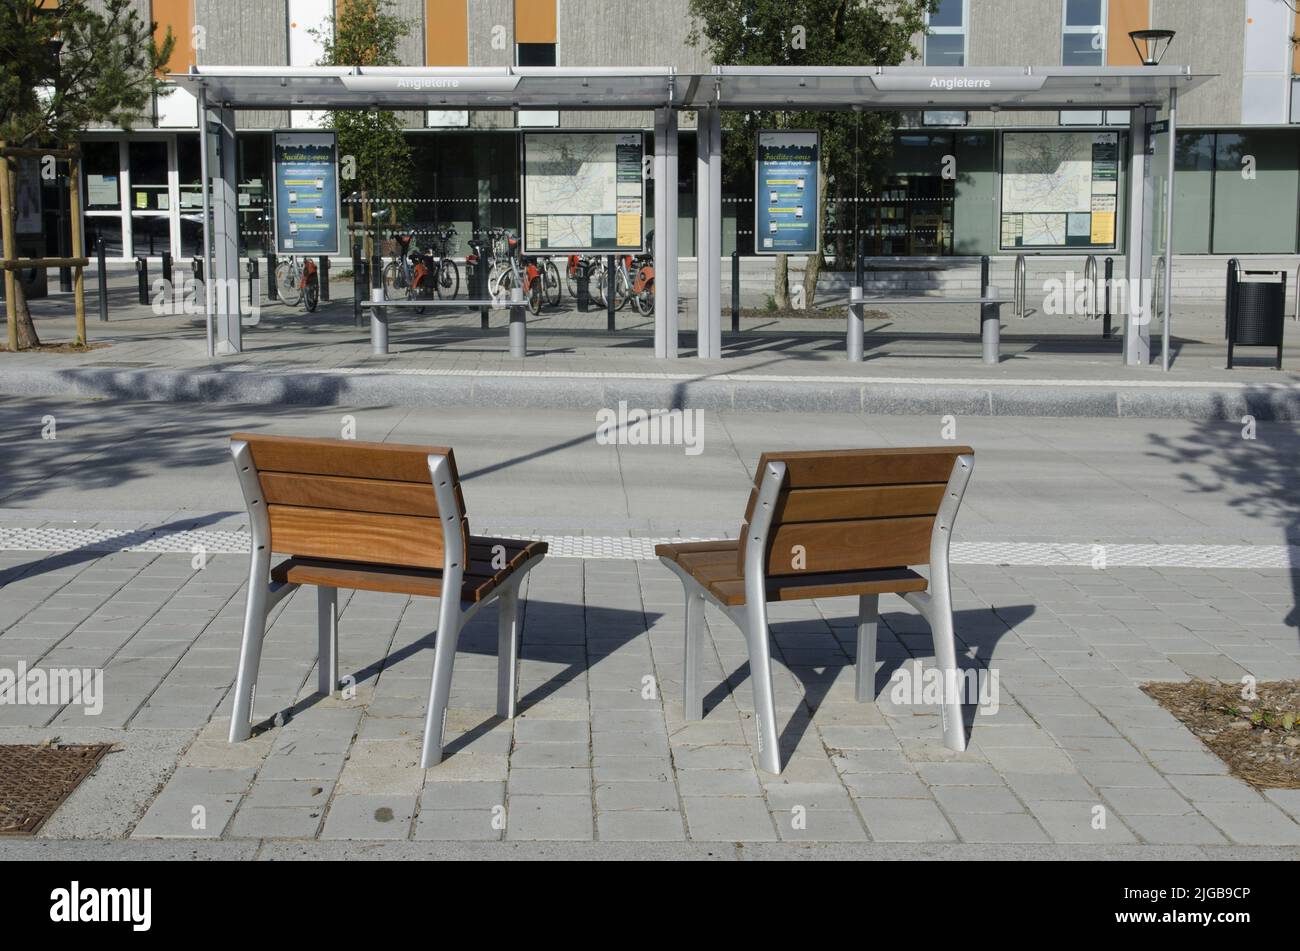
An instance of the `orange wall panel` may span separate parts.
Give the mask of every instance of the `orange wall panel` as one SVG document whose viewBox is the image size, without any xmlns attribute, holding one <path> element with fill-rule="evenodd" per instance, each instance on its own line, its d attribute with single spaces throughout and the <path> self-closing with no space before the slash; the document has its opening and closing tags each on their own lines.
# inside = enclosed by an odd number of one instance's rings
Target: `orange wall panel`
<svg viewBox="0 0 1300 951">
<path fill-rule="evenodd" d="M 468 21 L 468 0 L 425 0 L 425 64 L 431 66 L 456 66 L 463 67 L 469 65 Z"/>
<path fill-rule="evenodd" d="M 557 0 L 514 0 L 515 43 L 544 43 L 553 44 L 557 42 Z"/>
<path fill-rule="evenodd" d="M 151 18 L 157 25 L 154 32 L 156 42 L 161 43 L 165 37 L 169 26 L 175 38 L 175 44 L 169 61 L 166 65 L 166 72 L 185 72 L 196 62 L 193 41 L 194 13 L 192 0 L 152 0 Z"/>
<path fill-rule="evenodd" d="M 1132 40 L 1128 35 L 1131 31 L 1151 28 L 1150 11 L 1150 0 L 1109 0 L 1107 15 L 1107 66 L 1141 66 L 1141 61 Z"/>
</svg>

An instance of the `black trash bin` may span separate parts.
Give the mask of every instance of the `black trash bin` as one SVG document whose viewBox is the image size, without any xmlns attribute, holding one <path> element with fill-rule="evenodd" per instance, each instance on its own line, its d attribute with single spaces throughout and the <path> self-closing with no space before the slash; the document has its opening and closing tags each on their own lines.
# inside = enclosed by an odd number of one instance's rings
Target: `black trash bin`
<svg viewBox="0 0 1300 951">
<path fill-rule="evenodd" d="M 1230 267 L 1229 272 L 1227 340 L 1228 344 L 1227 369 L 1234 367 L 1234 351 L 1237 346 L 1271 347 L 1276 349 L 1275 369 L 1281 370 L 1285 321 L 1286 271 L 1248 270 Z"/>
</svg>

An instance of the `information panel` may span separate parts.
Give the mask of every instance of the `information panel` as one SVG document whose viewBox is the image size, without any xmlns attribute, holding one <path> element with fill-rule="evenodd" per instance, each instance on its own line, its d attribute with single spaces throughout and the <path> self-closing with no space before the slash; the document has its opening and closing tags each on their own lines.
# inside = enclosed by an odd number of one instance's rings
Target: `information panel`
<svg viewBox="0 0 1300 951">
<path fill-rule="evenodd" d="M 332 132 L 277 132 L 274 136 L 275 223 L 276 249 L 278 254 L 335 255 L 340 254 L 340 195 L 338 175 L 336 134 Z"/>
<path fill-rule="evenodd" d="M 1115 132 L 1006 132 L 1003 137 L 1001 248 L 1111 248 L 1115 247 L 1119 175 L 1119 134 Z"/>
<path fill-rule="evenodd" d="M 819 251 L 820 231 L 819 181 L 820 159 L 819 133 L 815 131 L 764 130 L 758 132 L 756 170 L 755 213 L 755 254 L 813 254 Z"/>
<path fill-rule="evenodd" d="M 644 135 L 640 132 L 543 132 L 523 134 L 523 253 L 534 254 L 612 252 L 641 252 L 644 248 Z"/>
</svg>

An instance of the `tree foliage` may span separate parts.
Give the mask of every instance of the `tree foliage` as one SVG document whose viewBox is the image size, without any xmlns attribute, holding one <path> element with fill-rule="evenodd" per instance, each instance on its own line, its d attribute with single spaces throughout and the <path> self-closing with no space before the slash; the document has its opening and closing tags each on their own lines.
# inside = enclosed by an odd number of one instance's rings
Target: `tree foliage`
<svg viewBox="0 0 1300 951">
<path fill-rule="evenodd" d="M 161 84 L 158 78 L 174 50 L 175 40 L 169 29 L 161 44 L 154 39 L 155 25 L 140 18 L 129 0 L 62 0 L 58 4 L 44 0 L 3 0 L 0 4 L 0 143 L 18 147 L 62 147 L 74 145 L 79 133 L 99 122 L 127 129 L 150 113 L 154 94 Z M 15 299 L 20 349 L 40 345 L 19 280 Z"/>
<path fill-rule="evenodd" d="M 366 222 L 370 221 L 370 199 L 391 202 L 408 196 L 412 188 L 414 173 L 412 153 L 404 133 L 404 124 L 399 113 L 385 110 L 337 110 L 329 113 L 328 125 L 337 132 L 340 160 L 355 170 L 355 177 L 344 187 L 361 194 Z M 330 19 L 332 30 L 312 31 L 322 42 L 324 53 L 319 65 L 340 66 L 382 66 L 399 65 L 398 43 L 411 31 L 411 25 L 395 14 L 392 0 L 347 0 Z"/>
<path fill-rule="evenodd" d="M 689 42 L 704 48 L 716 64 L 746 66 L 859 66 L 898 65 L 914 54 L 913 36 L 924 32 L 926 14 L 938 7 L 938 0 L 691 0 L 690 7 L 695 23 Z M 852 207 L 848 199 L 861 199 L 875 192 L 892 148 L 895 118 L 891 113 L 835 111 L 751 112 L 725 111 L 724 116 L 724 175 L 733 180 L 752 179 L 756 134 L 763 128 L 817 129 L 821 134 L 823 179 L 822 214 L 823 230 L 846 226 L 846 222 L 834 222 L 828 214 L 831 196 L 840 207 Z M 811 304 L 821 260 L 812 260 L 805 274 L 805 298 Z M 776 296 L 779 306 L 786 306 L 784 255 L 778 263 Z M 835 246 L 843 256 L 852 254 L 851 241 L 833 241 L 824 233 L 822 247 Z"/>
</svg>

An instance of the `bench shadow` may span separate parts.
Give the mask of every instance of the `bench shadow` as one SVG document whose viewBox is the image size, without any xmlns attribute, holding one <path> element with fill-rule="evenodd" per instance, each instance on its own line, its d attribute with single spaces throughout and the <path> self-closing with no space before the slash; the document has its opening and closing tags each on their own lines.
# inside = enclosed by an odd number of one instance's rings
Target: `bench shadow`
<svg viewBox="0 0 1300 951">
<path fill-rule="evenodd" d="M 598 664 L 600 660 L 643 635 L 661 618 L 661 612 L 586 606 L 575 626 L 579 635 L 567 634 L 560 640 L 546 633 L 558 627 L 556 621 L 573 615 L 575 605 L 520 596 L 521 632 L 520 660 L 545 660 L 564 665 L 549 675 L 545 683 L 518 694 L 516 716 L 522 715 Z M 436 635 L 436 630 L 394 650 L 349 673 L 358 686 L 378 678 L 383 672 L 423 653 L 420 672 L 431 678 Z M 461 632 L 456 653 L 497 657 L 496 605 L 490 605 Z M 315 691 L 253 725 L 253 735 L 287 724 L 326 699 Z M 506 720 L 494 713 L 475 726 L 445 743 L 444 758 L 472 744 Z M 599 632 L 600 654 L 592 653 L 589 632 Z M 529 617 L 534 617 L 534 634 L 530 638 Z"/>
<path fill-rule="evenodd" d="M 847 644 L 842 662 L 813 666 L 787 664 L 776 644 L 784 628 L 798 628 L 807 622 L 770 624 L 775 656 L 799 681 L 804 691 L 802 704 L 781 730 L 778 742 L 783 762 L 797 749 L 837 680 L 844 676 L 853 676 L 852 669 L 858 659 L 847 652 L 853 649 L 855 619 L 846 615 L 843 620 L 848 626 Z M 963 671 L 988 668 L 980 659 L 989 656 L 1000 639 L 1036 612 L 1032 605 L 1010 605 L 954 611 L 954 618 L 959 647 L 959 665 Z M 920 658 L 934 659 L 932 640 L 928 650 L 906 656 L 881 655 L 880 645 L 901 635 L 911 637 L 920 631 L 929 639 L 929 628 L 917 613 L 906 611 L 881 613 L 881 629 L 878 634 L 877 660 L 882 663 L 875 673 L 873 697 L 878 697 L 906 662 Z M 704 699 L 704 715 L 738 689 L 751 676 L 747 660 L 722 682 L 707 693 Z M 975 705 L 967 704 L 963 706 L 963 721 L 969 736 L 976 712 Z M 988 623 L 990 616 L 998 620 L 997 627 Z M 786 641 L 798 636 L 786 634 Z"/>
</svg>

